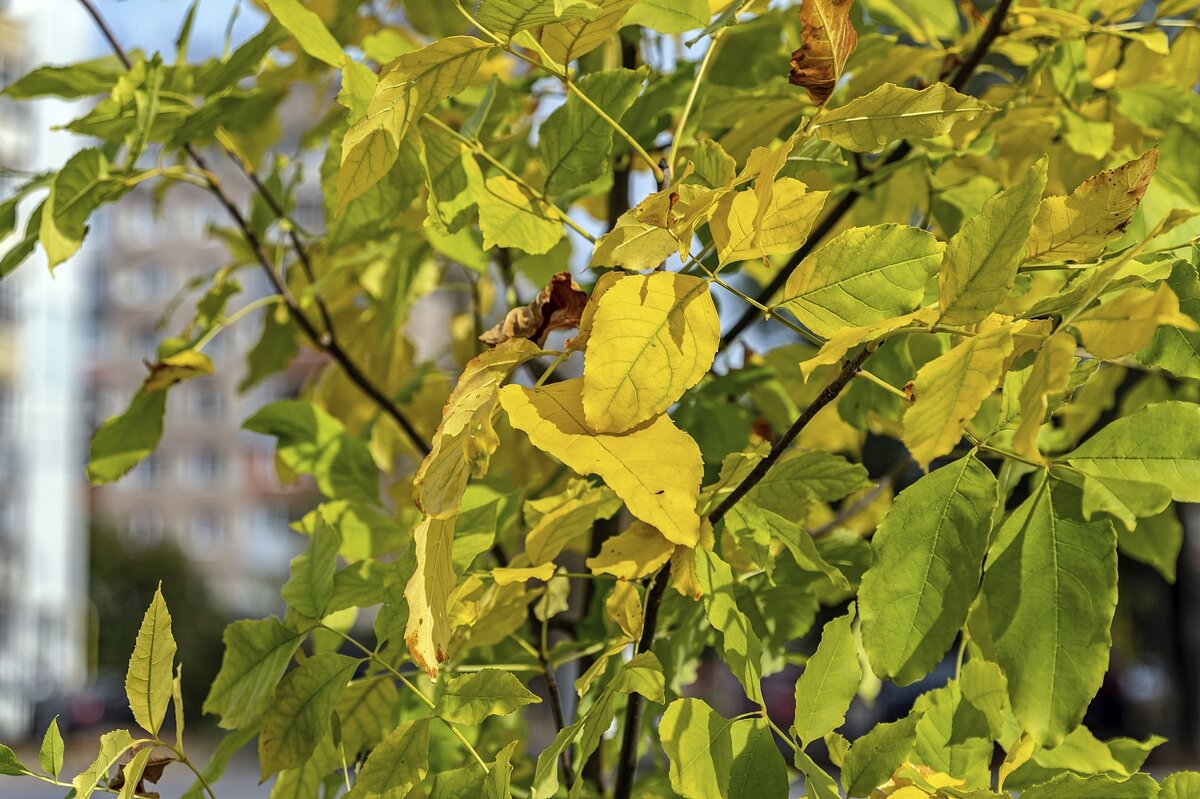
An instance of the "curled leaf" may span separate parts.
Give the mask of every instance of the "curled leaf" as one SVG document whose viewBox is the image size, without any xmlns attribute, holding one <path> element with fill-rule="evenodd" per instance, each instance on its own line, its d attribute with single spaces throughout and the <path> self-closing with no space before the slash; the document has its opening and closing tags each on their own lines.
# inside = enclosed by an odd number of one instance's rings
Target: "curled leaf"
<svg viewBox="0 0 1200 799">
<path fill-rule="evenodd" d="M 832 94 L 843 71 L 848 57 L 857 44 L 857 34 L 848 16 L 853 0 L 805 0 L 799 12 L 803 26 L 801 47 L 792 54 L 789 80 L 792 84 L 805 88 L 814 103 L 822 106 Z"/>
<path fill-rule="evenodd" d="M 481 341 L 493 346 L 514 338 L 523 338 L 531 340 L 541 345 L 552 330 L 577 328 L 589 295 L 583 292 L 568 272 L 560 272 L 553 276 L 548 286 L 528 305 L 510 310 L 503 320 L 480 336 Z"/>
</svg>

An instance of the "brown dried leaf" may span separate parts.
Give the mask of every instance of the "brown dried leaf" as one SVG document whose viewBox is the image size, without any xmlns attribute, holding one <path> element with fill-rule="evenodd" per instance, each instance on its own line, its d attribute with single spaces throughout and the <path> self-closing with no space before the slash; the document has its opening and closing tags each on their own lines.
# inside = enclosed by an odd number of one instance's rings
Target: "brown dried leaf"
<svg viewBox="0 0 1200 799">
<path fill-rule="evenodd" d="M 510 310 L 503 320 L 479 337 L 486 344 L 494 346 L 513 338 L 527 338 L 542 346 L 551 331 L 577 327 L 588 298 L 568 272 L 561 272 L 552 277 L 549 285 L 531 302 L 526 306 Z"/>
<path fill-rule="evenodd" d="M 822 106 L 832 94 L 844 70 L 847 59 L 857 43 L 857 34 L 848 16 L 853 0 L 804 0 L 799 13 L 803 26 L 801 47 L 792 54 L 789 82 L 806 89 L 814 103 Z"/>
</svg>

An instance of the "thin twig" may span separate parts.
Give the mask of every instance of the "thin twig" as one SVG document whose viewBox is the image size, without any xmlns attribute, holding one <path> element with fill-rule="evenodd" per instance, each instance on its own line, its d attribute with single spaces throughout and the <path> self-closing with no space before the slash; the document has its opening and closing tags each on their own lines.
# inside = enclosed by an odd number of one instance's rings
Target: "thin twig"
<svg viewBox="0 0 1200 799">
<path fill-rule="evenodd" d="M 315 347 L 324 352 L 339 365 L 350 380 L 391 418 L 397 423 L 422 455 L 429 455 L 430 446 L 399 407 L 363 372 L 337 340 L 322 303 L 317 303 L 326 323 L 325 331 L 318 330 L 291 294 L 259 238 L 242 212 L 227 193 L 197 148 L 190 144 L 185 144 L 183 150 L 204 175 L 209 190 L 228 213 L 242 237 L 246 241 L 277 295 L 281 298 L 294 321 Z M 91 0 L 79 0 L 123 65 L 128 69 L 133 65 L 126 52 Z M 306 251 L 293 231 L 293 243 L 302 266 L 311 278 L 311 266 Z M 264 200 L 278 208 L 264 186 Z M 235 161 L 241 161 L 230 152 Z M 263 184 L 252 180 L 258 187 Z"/>
<path fill-rule="evenodd" d="M 788 429 L 773 445 L 769 453 L 708 516 L 708 521 L 714 526 L 720 522 L 732 507 L 760 482 L 777 462 L 799 434 L 820 411 L 836 399 L 849 383 L 873 350 L 869 345 L 844 364 L 840 372 L 802 412 Z M 644 699 L 636 693 L 630 695 L 626 708 L 626 714 L 613 799 L 629 799 L 636 774 L 641 723 L 644 711 Z M 647 594 L 643 630 L 637 648 L 638 653 L 649 652 L 655 638 L 658 614 L 666 587 L 670 580 L 670 567 L 668 563 L 655 576 L 653 585 Z"/>
<path fill-rule="evenodd" d="M 835 229 L 863 195 L 863 190 L 855 188 L 841 198 L 838 203 L 814 228 L 805 242 L 791 257 L 786 264 L 757 296 L 757 301 L 767 306 L 784 285 L 793 270 Z M 972 51 L 955 72 L 949 85 L 956 90 L 961 90 L 978 67 L 1002 29 L 1004 22 L 1013 0 L 1000 0 L 987 25 Z M 725 335 L 721 343 L 721 350 L 725 349 L 737 339 L 754 323 L 761 312 L 752 306 L 747 308 Z M 910 142 L 902 141 L 871 174 L 875 175 L 907 156 L 913 149 Z"/>
</svg>

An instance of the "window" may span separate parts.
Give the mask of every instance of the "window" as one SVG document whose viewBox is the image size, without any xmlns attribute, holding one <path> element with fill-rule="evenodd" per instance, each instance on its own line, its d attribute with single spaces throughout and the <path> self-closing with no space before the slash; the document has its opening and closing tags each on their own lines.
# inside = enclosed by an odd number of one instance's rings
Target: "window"
<svg viewBox="0 0 1200 799">
<path fill-rule="evenodd" d="M 224 400 L 218 385 L 211 380 L 200 380 L 191 382 L 191 390 L 189 396 L 189 406 L 196 421 L 214 421 L 220 418 L 223 410 Z"/>
<path fill-rule="evenodd" d="M 226 536 L 226 526 L 224 518 L 215 511 L 205 510 L 193 517 L 191 522 L 188 546 L 191 551 L 200 556 L 213 556 L 224 547 Z"/>
<path fill-rule="evenodd" d="M 165 525 L 163 518 L 159 513 L 152 511 L 140 511 L 131 516 L 124 532 L 127 538 L 133 545 L 147 547 L 159 544 L 164 537 Z"/>
<path fill-rule="evenodd" d="M 152 301 L 160 301 L 166 298 L 170 293 L 168 275 L 162 267 L 154 264 L 145 264 L 134 270 L 131 277 L 131 299 L 137 303 Z"/>
<path fill-rule="evenodd" d="M 207 446 L 187 454 L 183 460 L 183 472 L 182 476 L 186 487 L 213 487 L 220 484 L 223 471 L 223 465 L 220 453 L 214 449 Z"/>
<path fill-rule="evenodd" d="M 132 485 L 148 488 L 161 484 L 164 474 L 164 467 L 162 455 L 154 452 L 144 460 L 128 475 L 127 482 Z"/>
</svg>

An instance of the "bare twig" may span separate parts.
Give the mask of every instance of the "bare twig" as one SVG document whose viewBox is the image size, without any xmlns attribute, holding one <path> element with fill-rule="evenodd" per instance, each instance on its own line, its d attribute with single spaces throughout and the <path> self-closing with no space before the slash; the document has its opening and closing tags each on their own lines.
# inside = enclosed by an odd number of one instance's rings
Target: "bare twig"
<svg viewBox="0 0 1200 799">
<path fill-rule="evenodd" d="M 323 301 L 316 302 L 326 329 L 318 330 L 291 294 L 259 238 L 240 209 L 233 201 L 196 147 L 188 143 L 183 150 L 205 176 L 209 190 L 227 212 L 266 275 L 275 293 L 280 296 L 293 320 L 315 347 L 324 352 L 341 367 L 346 376 L 404 431 L 418 451 L 426 456 L 430 451 L 430 446 L 399 407 L 361 369 L 341 345 L 336 336 Z M 128 69 L 132 65 L 128 55 L 91 0 L 79 0 L 123 65 Z M 290 239 L 308 279 L 313 280 L 311 265 L 307 252 L 293 229 Z M 273 211 L 282 216 L 280 207 L 255 175 L 251 180 Z M 226 152 L 250 177 L 253 173 L 237 156 L 226 148 Z"/>
<path fill-rule="evenodd" d="M 791 256 L 786 264 L 757 296 L 758 303 L 767 305 L 783 287 L 792 272 L 841 222 L 862 196 L 862 191 L 856 188 L 849 191 L 815 227 L 803 245 Z M 961 90 L 978 67 L 999 34 L 1013 0 L 1000 0 L 987 25 L 971 52 L 954 73 L 949 85 L 956 90 Z M 725 335 L 720 348 L 725 349 L 743 334 L 758 318 L 760 311 L 753 306 L 749 306 Z M 887 156 L 873 174 L 877 174 L 907 156 L 913 149 L 909 141 L 903 141 Z"/>
</svg>

